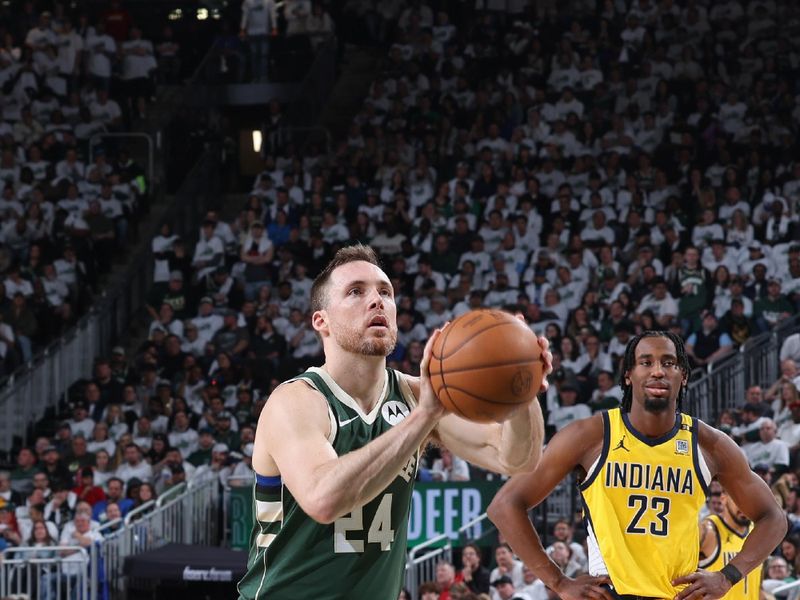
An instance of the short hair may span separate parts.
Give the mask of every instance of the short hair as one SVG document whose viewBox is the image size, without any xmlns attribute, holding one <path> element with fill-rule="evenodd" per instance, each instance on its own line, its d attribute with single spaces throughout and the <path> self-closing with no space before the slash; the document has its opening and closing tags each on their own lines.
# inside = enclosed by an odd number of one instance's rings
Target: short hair
<svg viewBox="0 0 800 600">
<path fill-rule="evenodd" d="M 315 279 L 311 288 L 311 296 L 310 307 L 312 312 L 324 309 L 327 302 L 327 295 L 326 288 L 332 273 L 336 268 L 352 262 L 363 261 L 381 267 L 379 259 L 376 253 L 371 247 L 359 243 L 350 246 L 346 246 L 338 250 L 327 265 Z"/>
<path fill-rule="evenodd" d="M 479 560 L 480 559 L 482 558 L 482 552 L 480 548 L 477 544 L 473 542 L 468 542 L 470 543 L 465 544 L 462 550 L 469 548 L 472 548 L 475 552 Z"/>
<path fill-rule="evenodd" d="M 424 593 L 435 593 L 439 594 L 440 591 L 437 583 L 428 581 L 430 582 L 425 582 L 420 585 L 418 589 L 418 592 L 420 599 Z"/>
<path fill-rule="evenodd" d="M 647 330 L 642 333 L 637 335 L 629 341 L 625 351 L 620 377 L 619 383 L 623 391 L 622 408 L 623 412 L 630 412 L 632 404 L 632 386 L 625 382 L 627 373 L 633 368 L 635 361 L 635 351 L 638 344 L 643 338 L 658 337 L 663 337 L 672 341 L 675 347 L 679 367 L 687 377 L 691 371 L 683 340 L 677 335 L 668 331 Z M 686 386 L 682 386 L 677 397 L 677 411 L 682 410 L 682 402 L 686 392 Z"/>
</svg>

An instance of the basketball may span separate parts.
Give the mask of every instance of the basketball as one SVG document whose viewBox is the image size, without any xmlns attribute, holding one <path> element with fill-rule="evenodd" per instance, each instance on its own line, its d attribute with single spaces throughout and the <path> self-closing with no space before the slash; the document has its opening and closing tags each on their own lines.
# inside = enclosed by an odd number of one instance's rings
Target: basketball
<svg viewBox="0 0 800 600">
<path fill-rule="evenodd" d="M 542 383 L 543 367 L 536 335 L 521 321 L 508 313 L 497 310 L 475 310 L 458 317 L 442 331 L 434 344 L 429 367 L 432 387 L 446 409 L 474 422 L 500 422 L 508 418 L 514 409 L 534 399 Z"/>
</svg>

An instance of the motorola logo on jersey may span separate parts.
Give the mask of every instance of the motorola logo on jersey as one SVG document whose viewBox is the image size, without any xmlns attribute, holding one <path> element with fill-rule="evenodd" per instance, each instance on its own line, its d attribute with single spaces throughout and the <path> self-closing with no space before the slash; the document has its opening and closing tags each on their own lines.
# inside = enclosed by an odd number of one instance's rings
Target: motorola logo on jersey
<svg viewBox="0 0 800 600">
<path fill-rule="evenodd" d="M 383 418 L 389 425 L 394 426 L 401 422 L 410 412 L 408 407 L 404 404 L 397 401 L 392 400 L 387 402 L 382 406 L 381 413 Z"/>
</svg>

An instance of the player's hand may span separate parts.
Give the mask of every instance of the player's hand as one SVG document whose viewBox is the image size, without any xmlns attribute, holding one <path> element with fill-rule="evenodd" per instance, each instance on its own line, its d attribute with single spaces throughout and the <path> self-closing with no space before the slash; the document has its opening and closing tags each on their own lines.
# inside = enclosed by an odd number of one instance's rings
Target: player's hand
<svg viewBox="0 0 800 600">
<path fill-rule="evenodd" d="M 565 576 L 560 579 L 554 590 L 562 600 L 580 600 L 588 598 L 607 600 L 612 600 L 614 598 L 609 589 L 601 586 L 611 584 L 611 580 L 606 576 L 599 576 L 582 575 L 573 579 Z"/>
<path fill-rule="evenodd" d="M 688 575 L 672 580 L 674 586 L 689 584 L 675 596 L 675 600 L 710 600 L 721 598 L 729 591 L 732 586 L 729 580 L 719 571 L 707 571 L 699 568 L 697 571 Z"/>
<path fill-rule="evenodd" d="M 539 344 L 541 352 L 541 357 L 543 364 L 543 374 L 542 383 L 538 392 L 539 393 L 543 393 L 547 391 L 549 387 L 549 383 L 547 376 L 553 371 L 552 358 L 552 354 L 549 350 L 550 342 L 545 336 L 538 336 L 537 340 Z"/>
<path fill-rule="evenodd" d="M 543 377 L 541 386 L 537 393 L 543 393 L 547 391 L 549 387 L 549 383 L 546 377 L 553 371 L 552 362 L 552 354 L 549 350 L 549 340 L 542 336 L 537 336 L 537 340 L 540 346 L 542 360 L 543 362 Z M 527 321 L 522 313 L 518 312 L 514 316 L 519 320 L 527 325 Z"/>
<path fill-rule="evenodd" d="M 443 406 L 436 395 L 431 384 L 429 367 L 433 346 L 438 337 L 449 324 L 449 321 L 440 329 L 437 328 L 430 337 L 424 349 L 422 359 L 420 365 L 420 388 L 419 407 L 428 412 L 434 421 L 438 421 L 446 412 Z"/>
</svg>

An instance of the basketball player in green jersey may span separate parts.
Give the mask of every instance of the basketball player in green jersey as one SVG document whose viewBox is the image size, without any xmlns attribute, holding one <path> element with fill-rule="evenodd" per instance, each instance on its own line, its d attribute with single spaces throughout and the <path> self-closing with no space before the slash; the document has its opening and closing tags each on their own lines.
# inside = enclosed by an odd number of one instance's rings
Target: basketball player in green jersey
<svg viewBox="0 0 800 600">
<path fill-rule="evenodd" d="M 241 599 L 396 600 L 404 572 L 409 511 L 417 463 L 427 441 L 434 440 L 466 460 L 493 471 L 510 474 L 534 469 L 541 452 L 543 426 L 539 402 L 532 402 L 501 424 L 476 424 L 446 413 L 431 388 L 427 369 L 436 332 L 427 343 L 418 379 L 386 368 L 385 358 L 394 348 L 397 334 L 394 290 L 371 248 L 358 245 L 341 249 L 314 282 L 311 292 L 312 324 L 324 344 L 325 363 L 277 387 L 260 415 L 253 456 L 255 521 L 246 574 L 238 586 Z M 547 373 L 552 367 L 547 341 L 539 339 Z"/>
<path fill-rule="evenodd" d="M 591 598 L 706 600 L 721 598 L 761 563 L 781 541 L 787 529 L 786 518 L 763 480 L 751 471 L 740 448 L 726 435 L 679 411 L 690 368 L 681 338 L 667 332 L 647 331 L 630 340 L 623 360 L 621 382 L 624 391 L 623 406 L 574 422 L 556 434 L 547 446 L 537 467 L 531 472 L 513 478 L 498 492 L 489 508 L 489 515 L 525 564 L 564 600 Z M 588 532 L 589 574 L 573 579 L 565 576 L 545 552 L 526 511 L 539 503 L 575 468 L 582 478 L 580 486 Z M 705 501 L 708 483 L 715 476 L 754 526 L 738 553 L 718 571 L 699 570 L 699 512 Z"/>
</svg>

